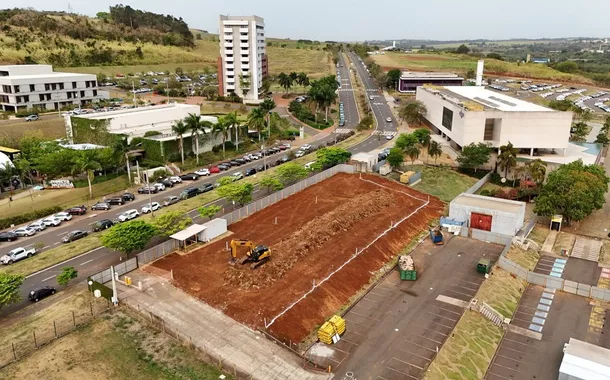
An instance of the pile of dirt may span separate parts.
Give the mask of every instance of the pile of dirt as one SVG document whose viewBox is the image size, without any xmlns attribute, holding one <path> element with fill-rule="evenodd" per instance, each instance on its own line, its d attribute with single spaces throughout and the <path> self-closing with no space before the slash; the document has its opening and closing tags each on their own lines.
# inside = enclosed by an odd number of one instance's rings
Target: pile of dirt
<svg viewBox="0 0 610 380">
<path fill-rule="evenodd" d="M 272 256 L 270 261 L 255 270 L 251 270 L 249 265 L 230 267 L 224 274 L 224 286 L 238 287 L 243 289 L 250 288 L 260 289 L 270 285 L 284 276 L 295 264 L 298 260 L 303 258 L 311 251 L 317 249 L 336 235 L 349 231 L 354 224 L 393 205 L 398 204 L 394 194 L 381 190 L 376 190 L 370 193 L 355 196 L 332 211 L 310 221 L 278 243 L 271 246 Z"/>
</svg>

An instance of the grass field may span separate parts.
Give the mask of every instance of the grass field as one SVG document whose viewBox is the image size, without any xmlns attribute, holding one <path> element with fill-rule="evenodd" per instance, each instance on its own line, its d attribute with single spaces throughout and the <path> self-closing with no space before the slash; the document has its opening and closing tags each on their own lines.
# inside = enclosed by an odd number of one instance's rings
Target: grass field
<svg viewBox="0 0 610 380">
<path fill-rule="evenodd" d="M 494 268 L 492 276 L 486 281 L 482 285 L 476 296 L 480 302 L 485 302 L 499 312 L 506 318 L 512 318 L 527 283 L 523 279 L 512 277 L 510 273 L 497 267 Z"/>
<path fill-rule="evenodd" d="M 453 200 L 457 196 L 469 188 L 477 182 L 476 178 L 470 177 L 451 170 L 432 167 L 423 167 L 421 182 L 417 183 L 413 188 L 437 197 L 446 202 Z"/>
<path fill-rule="evenodd" d="M 555 241 L 552 252 L 558 255 L 561 255 L 562 250 L 566 250 L 569 255 L 572 251 L 573 246 L 576 239 L 576 236 L 570 233 L 563 232 L 559 232 Z"/>
<path fill-rule="evenodd" d="M 215 380 L 221 378 L 222 372 L 215 367 L 204 362 L 197 352 L 180 345 L 167 335 L 151 329 L 129 315 L 119 311 L 111 314 L 107 314 L 42 348 L 19 362 L 10 365 L 0 370 L 0 377 L 29 380 L 44 379 L 147 379 L 151 380 L 174 379 L 186 379 Z M 229 374 L 225 374 L 225 379 L 233 379 Z"/>
<path fill-rule="evenodd" d="M 541 248 L 543 244 L 550 232 L 550 230 L 548 227 L 539 225 L 535 225 L 528 237 L 530 239 L 537 243 Z"/>
<path fill-rule="evenodd" d="M 16 146 L 19 141 L 23 136 L 35 134 L 47 139 L 53 139 L 62 138 L 66 136 L 64 120 L 55 114 L 54 117 L 47 118 L 38 121 L 26 122 L 22 120 L 12 120 L 0 121 L 0 142 L 7 145 Z"/>
<path fill-rule="evenodd" d="M 510 260 L 518 264 L 522 267 L 529 271 L 533 271 L 540 257 L 540 255 L 535 251 L 531 249 L 525 250 L 514 245 L 513 244 L 507 253 L 506 257 Z"/>
<path fill-rule="evenodd" d="M 468 56 L 445 53 L 441 54 L 424 54 L 402 53 L 387 52 L 383 55 L 372 55 L 373 59 L 381 66 L 386 69 L 396 68 L 420 71 L 455 71 L 463 74 L 470 70 L 476 70 L 477 58 Z M 533 78 L 591 84 L 592 80 L 580 75 L 569 74 L 560 72 L 546 66 L 532 63 L 519 65 L 515 63 L 502 61 L 491 59 L 485 59 L 485 73 L 489 75 L 502 75 L 529 78 Z"/>
</svg>

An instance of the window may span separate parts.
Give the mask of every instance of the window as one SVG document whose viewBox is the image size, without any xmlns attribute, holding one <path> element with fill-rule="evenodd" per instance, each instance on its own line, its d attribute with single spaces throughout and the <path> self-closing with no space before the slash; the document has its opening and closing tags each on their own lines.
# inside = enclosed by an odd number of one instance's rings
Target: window
<svg viewBox="0 0 610 380">
<path fill-rule="evenodd" d="M 493 140 L 494 134 L 494 130 L 496 119 L 486 119 L 485 124 L 484 136 L 484 140 L 487 141 Z"/>
<path fill-rule="evenodd" d="M 93 96 L 96 97 L 97 95 L 97 90 L 93 90 Z"/>
<path fill-rule="evenodd" d="M 80 98 L 85 97 L 85 91 L 80 91 L 80 97 L 82 97 Z"/>
<path fill-rule="evenodd" d="M 451 131 L 452 127 L 453 111 L 445 107 L 443 107 L 443 111 L 442 124 L 444 127 Z"/>
<path fill-rule="evenodd" d="M 77 88 L 77 82 L 72 82 L 72 87 L 73 89 Z"/>
<path fill-rule="evenodd" d="M 19 93 L 20 91 L 20 89 L 18 85 L 15 85 L 14 87 L 14 91 L 15 93 Z"/>
<path fill-rule="evenodd" d="M 30 92 L 35 92 L 35 85 L 29 85 L 30 89 Z"/>
</svg>

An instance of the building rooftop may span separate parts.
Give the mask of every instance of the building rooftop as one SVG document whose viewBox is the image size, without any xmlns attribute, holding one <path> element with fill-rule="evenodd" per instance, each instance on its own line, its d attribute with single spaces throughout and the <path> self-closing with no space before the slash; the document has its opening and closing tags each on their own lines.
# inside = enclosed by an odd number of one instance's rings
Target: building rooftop
<svg viewBox="0 0 610 380">
<path fill-rule="evenodd" d="M 575 378 L 586 380 L 610 380 L 610 350 L 602 347 L 571 338 L 570 337 L 569 343 L 565 345 L 564 353 L 559 372 Z"/>
<path fill-rule="evenodd" d="M 42 74 L 18 75 L 0 76 L 0 79 L 20 80 L 23 79 L 43 79 L 53 77 L 64 77 L 62 78 L 69 77 L 96 77 L 95 74 L 70 73 L 67 72 L 50 72 Z"/>
<path fill-rule="evenodd" d="M 147 115 L 152 113 L 161 114 L 168 110 L 177 108 L 192 109 L 194 113 L 199 110 L 199 106 L 195 105 L 182 104 L 178 103 L 170 103 L 161 105 L 149 106 L 127 109 L 106 112 L 78 115 L 75 117 L 85 118 L 95 120 L 103 120 L 123 116 L 130 116 L 134 114 Z"/>
<path fill-rule="evenodd" d="M 451 202 L 452 203 L 468 206 L 495 210 L 498 211 L 513 213 L 517 213 L 523 206 L 524 208 L 526 203 L 522 202 L 502 199 L 471 194 L 462 193 Z"/>
<path fill-rule="evenodd" d="M 548 163 L 561 164 L 567 164 L 581 159 L 585 165 L 596 164 L 602 148 L 602 144 L 575 142 L 569 142 L 565 154 L 553 153 L 543 150 L 533 157 L 527 154 L 521 154 L 517 155 L 517 160 L 523 162 L 538 159 Z"/>
<path fill-rule="evenodd" d="M 557 112 L 557 111 L 528 102 L 499 93 L 480 86 L 446 86 L 442 88 L 450 93 L 449 95 L 453 94 L 466 99 L 469 101 L 478 103 L 487 109 L 494 109 L 507 112 Z"/>
<path fill-rule="evenodd" d="M 418 79 L 448 79 L 463 80 L 463 78 L 454 73 L 444 72 L 420 72 L 402 71 L 400 78 L 403 79 L 413 79 L 411 80 Z"/>
</svg>

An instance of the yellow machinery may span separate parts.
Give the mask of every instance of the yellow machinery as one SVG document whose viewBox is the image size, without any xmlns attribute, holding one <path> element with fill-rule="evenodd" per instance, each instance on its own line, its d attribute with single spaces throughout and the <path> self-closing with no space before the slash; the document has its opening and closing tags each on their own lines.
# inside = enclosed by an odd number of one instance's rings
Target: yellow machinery
<svg viewBox="0 0 610 380">
<path fill-rule="evenodd" d="M 346 324 L 344 319 L 337 315 L 334 315 L 330 320 L 326 322 L 319 328 L 318 333 L 318 339 L 322 342 L 330 345 L 336 343 L 340 340 L 340 336 L 345 332 L 346 328 Z"/>
<path fill-rule="evenodd" d="M 248 240 L 237 239 L 233 239 L 231 242 L 231 259 L 230 264 L 234 265 L 237 261 L 241 264 L 245 264 L 252 261 L 251 269 L 254 269 L 263 264 L 269 260 L 271 256 L 271 251 L 268 247 L 261 245 L 256 245 L 252 241 Z M 238 250 L 239 246 L 244 246 L 248 248 L 248 250 L 245 256 L 238 260 L 237 258 Z"/>
</svg>

